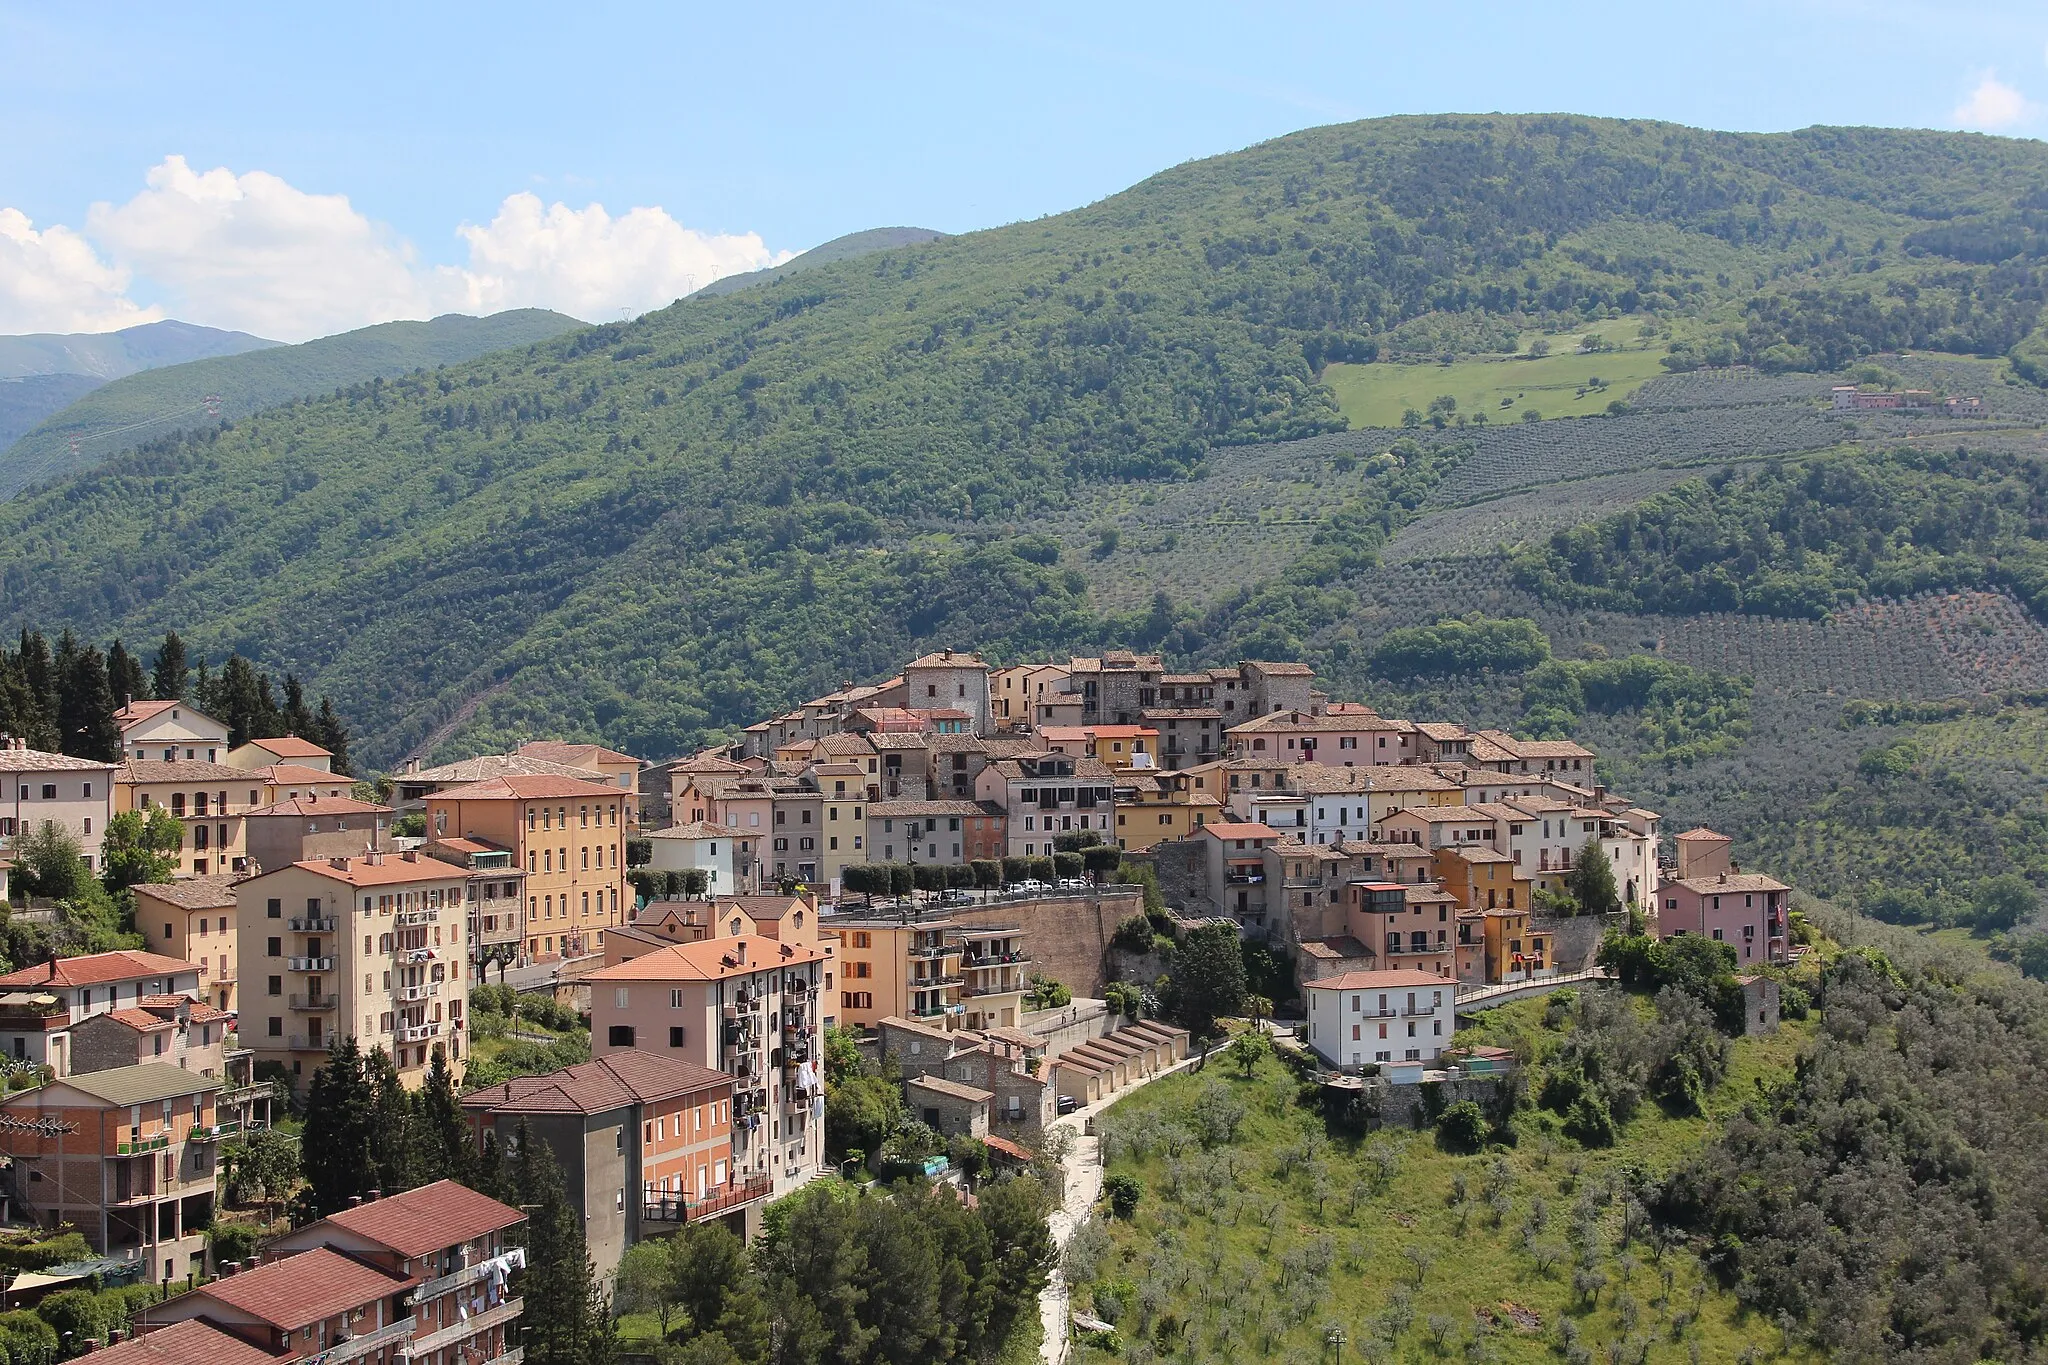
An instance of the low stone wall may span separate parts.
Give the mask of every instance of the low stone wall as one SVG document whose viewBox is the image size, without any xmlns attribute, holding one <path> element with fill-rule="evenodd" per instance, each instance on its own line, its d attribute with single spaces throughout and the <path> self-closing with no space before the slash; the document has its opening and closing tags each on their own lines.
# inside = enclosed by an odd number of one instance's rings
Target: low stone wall
<svg viewBox="0 0 2048 1365">
<path fill-rule="evenodd" d="M 1049 1056 L 1055 1057 L 1068 1050 L 1112 1033 L 1125 1022 L 1120 1014 L 1111 1011 L 1103 1000 L 1077 997 L 1067 1007 L 1026 1013 L 1022 1017 L 1021 1028 L 1045 1041 Z"/>
<path fill-rule="evenodd" d="M 1491 1116 L 1512 1092 L 1507 1087 L 1514 1082 L 1515 1072 L 1500 1075 L 1462 1076 L 1458 1079 L 1398 1085 L 1384 1083 L 1366 1091 L 1366 1104 L 1375 1108 L 1380 1125 L 1420 1130 L 1431 1126 L 1444 1108 L 1468 1100 L 1476 1103 Z"/>
<path fill-rule="evenodd" d="M 1626 915 L 1554 917 L 1531 914 L 1528 933 L 1546 935 L 1551 941 L 1550 961 L 1561 973 L 1572 973 L 1592 966 L 1602 937 L 1608 928 L 1626 928 Z"/>
</svg>

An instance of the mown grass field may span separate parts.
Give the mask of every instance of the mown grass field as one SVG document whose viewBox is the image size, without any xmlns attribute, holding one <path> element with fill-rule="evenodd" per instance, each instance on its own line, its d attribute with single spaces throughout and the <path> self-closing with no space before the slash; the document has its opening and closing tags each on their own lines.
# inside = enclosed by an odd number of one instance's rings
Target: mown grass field
<svg viewBox="0 0 2048 1365">
<path fill-rule="evenodd" d="M 1603 413 L 1611 401 L 1625 400 L 1644 382 L 1665 373 L 1659 362 L 1665 348 L 1660 344 L 1654 349 L 1629 349 L 1583 354 L 1570 352 L 1542 357 L 1459 361 L 1452 364 L 1329 364 L 1321 377 L 1336 396 L 1341 411 L 1352 427 L 1398 427 L 1407 408 L 1425 414 L 1432 400 L 1445 393 L 1457 399 L 1457 412 L 1469 416 L 1484 412 L 1489 422 L 1520 421 L 1525 410 L 1536 410 L 1545 418 Z M 1594 377 L 1607 381 L 1604 389 L 1588 387 Z"/>
<path fill-rule="evenodd" d="M 1640 1236 L 1624 1242 L 1622 1203 L 1615 1195 L 1625 1167 L 1664 1172 L 1695 1150 L 1763 1083 L 1788 1077 L 1811 1028 L 1799 1023 L 1768 1039 L 1737 1041 L 1731 1074 L 1711 1095 L 1706 1117 L 1675 1119 L 1646 1103 L 1611 1150 L 1588 1150 L 1563 1137 L 1546 1111 L 1525 1111 L 1515 1119 L 1517 1145 L 1468 1156 L 1441 1152 L 1428 1133 L 1389 1129 L 1362 1140 L 1328 1136 L 1319 1113 L 1297 1103 L 1295 1078 L 1275 1059 L 1263 1060 L 1249 1079 L 1219 1058 L 1206 1071 L 1153 1083 L 1109 1112 L 1112 1129 L 1144 1112 L 1175 1122 L 1207 1087 L 1224 1086 L 1248 1111 L 1233 1143 L 1208 1153 L 1191 1144 L 1178 1158 L 1157 1144 L 1142 1155 L 1112 1154 L 1110 1174 L 1135 1176 L 1144 1186 L 1134 1220 L 1108 1222 L 1112 1245 L 1093 1284 L 1076 1290 L 1076 1303 L 1164 1294 L 1155 1319 L 1174 1323 L 1159 1359 L 1325 1361 L 1327 1329 L 1341 1326 L 1351 1344 L 1346 1359 L 1416 1361 L 1450 1357 L 1503 1361 L 1570 1359 L 1569 1341 L 1605 1361 L 1610 1343 L 1631 1343 L 1623 1359 L 1670 1362 L 1785 1358 L 1780 1332 L 1718 1287 L 1686 1249 L 1656 1250 Z M 1507 1045 L 1523 1039 L 1541 1053 L 1564 1036 L 1542 1026 L 1543 1002 L 1532 1000 L 1483 1014 L 1461 1037 Z M 1301 1154 L 1304 1138 L 1320 1150 L 1282 1176 L 1281 1153 Z M 1101 1362 L 1113 1357 L 1092 1347 L 1080 1359 Z M 1134 1309 L 1120 1314 L 1130 1341 Z"/>
</svg>

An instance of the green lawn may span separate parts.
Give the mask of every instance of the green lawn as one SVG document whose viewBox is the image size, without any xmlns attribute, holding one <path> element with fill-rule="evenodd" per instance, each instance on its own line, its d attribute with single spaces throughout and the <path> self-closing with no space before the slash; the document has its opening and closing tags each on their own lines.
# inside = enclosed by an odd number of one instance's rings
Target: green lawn
<svg viewBox="0 0 2048 1365">
<path fill-rule="evenodd" d="M 1589 1151 L 1558 1135 L 1554 1118 L 1540 1111 L 1517 1116 L 1518 1145 L 1468 1157 L 1440 1152 L 1429 1134 L 1390 1129 L 1363 1142 L 1333 1137 L 1288 1177 L 1278 1173 L 1283 1154 L 1326 1136 L 1319 1114 L 1296 1103 L 1294 1078 L 1275 1060 L 1264 1061 L 1249 1081 L 1223 1063 L 1153 1084 L 1109 1111 L 1112 1128 L 1143 1111 L 1178 1126 L 1205 1087 L 1223 1087 L 1248 1110 L 1235 1141 L 1210 1152 L 1188 1142 L 1176 1158 L 1163 1140 L 1140 1156 L 1113 1154 L 1110 1173 L 1135 1175 L 1144 1187 L 1134 1222 L 1110 1222 L 1111 1246 L 1091 1284 L 1076 1287 L 1076 1306 L 1116 1296 L 1126 1337 L 1148 1298 L 1177 1359 L 1322 1361 L 1325 1330 L 1340 1325 L 1353 1345 L 1347 1359 L 1422 1360 L 1451 1355 L 1504 1361 L 1565 1359 L 1565 1331 L 1603 1362 L 1610 1343 L 1634 1339 L 1652 1362 L 1733 1361 L 1753 1346 L 1759 1359 L 1780 1358 L 1780 1333 L 1717 1288 L 1687 1251 L 1671 1250 L 1659 1261 L 1642 1239 L 1622 1246 L 1622 1211 L 1608 1181 L 1625 1163 L 1662 1171 L 1685 1157 L 1765 1079 L 1788 1076 L 1810 1026 L 1793 1024 L 1772 1039 L 1737 1042 L 1731 1076 L 1713 1093 L 1707 1118 L 1672 1119 L 1646 1103 L 1613 1150 Z M 1469 1037 L 1505 1043 L 1518 1036 L 1551 1045 L 1562 1035 L 1542 1029 L 1542 1001 L 1505 1006 L 1479 1018 Z M 1576 1268 L 1586 1255 L 1603 1281 L 1589 1304 L 1574 1290 Z M 1396 1150 L 1395 1168 L 1374 1193 L 1372 1149 L 1381 1144 Z M 1374 1325 L 1390 1310 L 1406 1324 L 1387 1341 Z M 1539 1326 L 1515 1326 L 1508 1304 L 1532 1314 Z M 1082 1359 L 1105 1363 L 1111 1356 L 1092 1349 Z M 1468 1188 L 1462 1202 L 1453 1191 L 1460 1175 Z M 1322 1276 L 1308 1268 L 1320 1257 L 1329 1263 Z M 1581 1226 L 1598 1230 L 1582 1245 Z"/>
<path fill-rule="evenodd" d="M 1665 373 L 1659 362 L 1666 349 L 1660 341 L 1653 349 L 1628 349 L 1592 354 L 1554 354 L 1538 359 L 1519 358 L 1459 361 L 1447 366 L 1436 363 L 1331 363 L 1321 376 L 1335 394 L 1341 411 L 1352 427 L 1398 427 L 1407 408 L 1426 414 L 1432 400 L 1445 393 L 1457 399 L 1457 412 L 1468 417 L 1483 412 L 1489 422 L 1520 421 L 1525 410 L 1537 410 L 1545 418 L 1603 413 L 1611 401 L 1627 399 L 1643 382 Z M 1588 389 L 1588 381 L 1596 376 L 1608 382 L 1606 388 Z M 1563 351 L 1575 343 L 1561 340 L 1552 344 Z"/>
</svg>

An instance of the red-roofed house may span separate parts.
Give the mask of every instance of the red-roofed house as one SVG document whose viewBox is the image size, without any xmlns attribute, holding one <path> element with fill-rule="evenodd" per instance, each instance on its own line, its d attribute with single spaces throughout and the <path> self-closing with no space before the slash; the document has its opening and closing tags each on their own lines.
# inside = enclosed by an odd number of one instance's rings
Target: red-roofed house
<svg viewBox="0 0 2048 1365">
<path fill-rule="evenodd" d="M 427 1275 L 397 1274 L 323 1246 L 222 1278 L 143 1310 L 137 1324 L 144 1337 L 177 1323 L 198 1320 L 284 1360 L 348 1361 L 352 1365 L 395 1365 L 414 1358 L 407 1350 L 415 1341 L 415 1320 L 406 1300 Z"/>
<path fill-rule="evenodd" d="M 326 772 L 332 772 L 333 752 L 311 741 L 295 736 L 282 736 L 251 740 L 228 752 L 225 761 L 229 766 L 246 769 L 255 769 L 278 765 L 294 765 Z"/>
<path fill-rule="evenodd" d="M 239 1041 L 264 1060 L 277 1060 L 302 1077 L 317 1069 L 333 1036 L 353 1034 L 364 1048 L 386 1048 L 408 1086 L 422 1083 L 434 1049 L 445 1050 L 459 1080 L 467 1055 L 465 1015 L 465 869 L 409 852 L 299 861 L 236 884 L 242 1005 Z"/>
<path fill-rule="evenodd" d="M 1329 1065 L 1346 1069 L 1362 1065 L 1436 1060 L 1451 1045 L 1455 1030 L 1456 982 L 1421 970 L 1351 971 L 1303 983 L 1308 1006 L 1310 1047 Z"/>
<path fill-rule="evenodd" d="M 96 1365 L 277 1365 L 279 1357 L 195 1317 L 117 1343 L 93 1355 Z"/>
<path fill-rule="evenodd" d="M 807 942 L 744 934 L 663 947 L 591 974 L 593 1051 L 600 1056 L 632 1048 L 655 1050 L 733 1077 L 736 1179 L 767 1175 L 777 1196 L 806 1182 L 824 1168 L 821 991 L 827 989 L 828 952 Z"/>
<path fill-rule="evenodd" d="M 540 1076 L 521 1077 L 465 1095 L 462 1106 L 480 1141 L 486 1132 L 495 1133 L 501 1149 L 523 1123 L 532 1139 L 547 1143 L 562 1168 L 570 1202 L 582 1210 L 588 1249 L 601 1275 L 610 1276 L 627 1249 L 645 1237 L 673 1231 L 682 1223 L 719 1219 L 746 1236 L 773 1184 L 765 1173 L 742 1179 L 734 1166 L 731 1136 L 733 1077 L 686 1060 L 643 1048 L 615 1050 L 590 1062 Z"/>
<path fill-rule="evenodd" d="M 1282 839 L 1279 832 L 1261 823 L 1218 821 L 1203 825 L 1194 835 L 1203 850 L 1211 896 L 1222 913 L 1235 917 L 1241 926 L 1264 927 L 1268 910 L 1264 851 Z"/>
<path fill-rule="evenodd" d="M 627 904 L 623 866 L 624 840 L 638 809 L 628 793 L 574 777 L 510 775 L 430 793 L 425 799 L 428 835 L 435 839 L 461 837 L 512 851 L 512 864 L 524 870 L 526 947 L 529 960 L 601 953 L 605 929 L 622 922 L 622 904 Z"/>
<path fill-rule="evenodd" d="M 55 1002 L 37 1011 L 0 1010 L 0 1048 L 13 1058 L 50 1066 L 59 1077 L 71 1071 L 69 1027 L 93 1015 L 141 1003 L 145 997 L 172 995 L 201 998 L 201 976 L 195 964 L 151 952 L 117 951 L 49 961 L 0 976 L 0 994 L 53 997 Z"/>
<path fill-rule="evenodd" d="M 388 847 L 391 808 L 345 796 L 335 797 L 309 791 L 297 797 L 283 796 L 244 814 L 245 841 L 248 859 L 256 871 L 282 867 L 295 862 L 337 856 L 357 856 Z"/>
<path fill-rule="evenodd" d="M 647 765 L 645 760 L 595 744 L 547 740 L 533 740 L 521 744 L 516 751 L 518 755 L 539 759 L 589 771 L 627 795 L 630 802 L 629 809 L 637 814 L 639 807 L 639 774 Z"/>
<path fill-rule="evenodd" d="M 229 727 L 181 699 L 130 701 L 114 714 L 121 734 L 121 757 L 133 761 L 152 760 L 166 762 L 186 760 L 220 763 L 228 751 Z"/>
</svg>

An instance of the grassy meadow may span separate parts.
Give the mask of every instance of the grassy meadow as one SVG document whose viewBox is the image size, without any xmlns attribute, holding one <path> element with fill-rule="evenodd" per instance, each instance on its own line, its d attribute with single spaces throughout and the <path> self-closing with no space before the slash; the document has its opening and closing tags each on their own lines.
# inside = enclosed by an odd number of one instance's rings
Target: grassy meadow
<svg viewBox="0 0 2048 1365">
<path fill-rule="evenodd" d="M 1331 363 L 1321 376 L 1337 398 L 1339 409 L 1352 427 L 1399 427 L 1406 409 L 1427 414 L 1431 401 L 1444 394 L 1457 399 L 1456 412 L 1469 418 L 1483 412 L 1489 422 L 1522 421 L 1524 411 L 1535 410 L 1545 418 L 1603 413 L 1612 401 L 1625 400 L 1645 382 L 1665 373 L 1659 363 L 1665 347 L 1577 354 L 1574 339 L 1552 343 L 1562 352 L 1536 358 L 1467 359 L 1451 363 Z M 1605 387 L 1590 387 L 1594 377 L 1605 381 Z"/>
<path fill-rule="evenodd" d="M 1130 1359 L 1324 1361 L 1329 1328 L 1345 1331 L 1348 1359 L 1737 1361 L 1785 1358 L 1781 1333 L 1717 1286 L 1688 1249 L 1658 1247 L 1624 1216 L 1625 1170 L 1665 1171 L 1693 1151 L 1762 1084 L 1788 1078 L 1811 1025 L 1789 1024 L 1773 1038 L 1736 1041 L 1730 1075 L 1709 1097 L 1704 1117 L 1673 1118 L 1646 1102 L 1611 1150 L 1589 1150 L 1566 1138 L 1548 1111 L 1526 1109 L 1514 1118 L 1515 1145 L 1466 1156 L 1441 1151 L 1430 1133 L 1390 1127 L 1360 1140 L 1327 1130 L 1318 1111 L 1298 1103 L 1296 1078 L 1276 1059 L 1263 1059 L 1249 1078 L 1219 1056 L 1203 1074 L 1183 1074 L 1146 1087 L 1105 1115 L 1111 1150 L 1108 1176 L 1134 1176 L 1143 1188 L 1133 1219 L 1104 1219 L 1075 1257 L 1075 1306 L 1115 1318 Z M 1565 1036 L 1543 1025 L 1543 1001 L 1490 1010 L 1459 1037 L 1545 1053 Z M 1210 1150 L 1167 1135 L 1190 1124 L 1191 1108 L 1217 1087 L 1244 1108 L 1235 1138 Z M 1093 1344 L 1076 1359 L 1104 1363 L 1116 1356 Z"/>
</svg>

